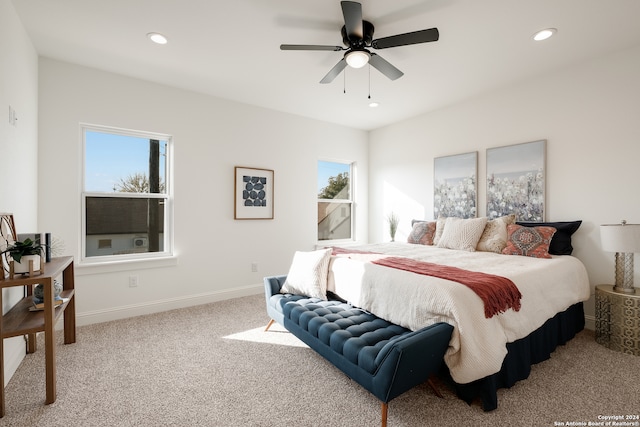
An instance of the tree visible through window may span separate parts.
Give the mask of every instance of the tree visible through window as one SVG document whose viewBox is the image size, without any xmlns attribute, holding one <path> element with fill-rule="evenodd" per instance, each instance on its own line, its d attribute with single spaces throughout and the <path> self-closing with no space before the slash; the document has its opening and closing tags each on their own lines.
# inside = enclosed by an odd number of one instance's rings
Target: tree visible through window
<svg viewBox="0 0 640 427">
<path fill-rule="evenodd" d="M 352 184 L 351 180 L 352 170 L 351 164 L 325 161 L 318 161 L 318 240 L 334 240 L 351 239 L 353 226 L 352 221 Z"/>
<path fill-rule="evenodd" d="M 83 254 L 85 258 L 107 256 L 110 260 L 115 256 L 123 258 L 136 258 L 171 253 L 170 193 L 168 189 L 170 136 L 128 131 L 86 125 L 83 129 L 84 151 L 83 236 Z"/>
</svg>

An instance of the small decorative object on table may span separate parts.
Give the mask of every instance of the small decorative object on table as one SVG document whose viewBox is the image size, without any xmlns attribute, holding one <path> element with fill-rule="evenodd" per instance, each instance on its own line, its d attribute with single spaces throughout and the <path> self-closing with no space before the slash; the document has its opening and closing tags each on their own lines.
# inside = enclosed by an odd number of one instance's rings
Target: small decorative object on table
<svg viewBox="0 0 640 427">
<path fill-rule="evenodd" d="M 44 288 L 42 284 L 39 284 L 34 287 L 33 297 L 35 302 L 39 303 L 44 300 Z M 54 298 L 59 298 L 61 293 L 63 289 L 63 286 L 58 280 L 54 279 Z"/>
<path fill-rule="evenodd" d="M 33 298 L 33 306 L 28 309 L 31 311 L 35 311 L 44 309 L 44 287 L 42 284 L 34 285 L 32 300 Z M 60 297 L 63 290 L 63 286 L 58 280 L 54 279 L 53 283 L 54 289 L 54 305 L 57 306 L 63 303 L 64 299 Z"/>
</svg>

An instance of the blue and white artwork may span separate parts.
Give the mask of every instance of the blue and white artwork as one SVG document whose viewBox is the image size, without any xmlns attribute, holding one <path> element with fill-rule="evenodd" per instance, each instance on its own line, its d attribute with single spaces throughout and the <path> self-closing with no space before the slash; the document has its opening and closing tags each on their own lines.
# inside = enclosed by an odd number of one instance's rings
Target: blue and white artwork
<svg viewBox="0 0 640 427">
<path fill-rule="evenodd" d="M 243 193 L 244 206 L 249 207 L 263 207 L 267 206 L 267 202 L 265 189 L 267 184 L 267 177 L 261 176 L 251 176 L 245 175 L 243 178 L 243 182 L 245 183 Z"/>
<path fill-rule="evenodd" d="M 273 184 L 274 174 L 273 170 L 242 167 L 235 167 L 235 194 L 234 219 L 273 219 L 274 212 L 273 205 L 273 194 L 274 189 Z"/>
</svg>

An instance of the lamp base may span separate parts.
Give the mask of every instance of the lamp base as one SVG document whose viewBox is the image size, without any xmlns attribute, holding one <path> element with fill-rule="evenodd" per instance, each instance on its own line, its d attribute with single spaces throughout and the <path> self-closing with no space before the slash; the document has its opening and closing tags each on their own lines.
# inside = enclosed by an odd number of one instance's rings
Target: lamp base
<svg viewBox="0 0 640 427">
<path fill-rule="evenodd" d="M 634 276 L 634 253 L 627 253 L 617 252 L 615 255 L 615 285 L 613 289 L 614 292 L 629 294 L 635 294 L 636 292 L 633 282 Z"/>
<path fill-rule="evenodd" d="M 636 294 L 636 289 L 635 287 L 629 288 L 614 286 L 613 289 L 614 292 L 621 293 L 625 294 L 630 295 Z"/>
</svg>

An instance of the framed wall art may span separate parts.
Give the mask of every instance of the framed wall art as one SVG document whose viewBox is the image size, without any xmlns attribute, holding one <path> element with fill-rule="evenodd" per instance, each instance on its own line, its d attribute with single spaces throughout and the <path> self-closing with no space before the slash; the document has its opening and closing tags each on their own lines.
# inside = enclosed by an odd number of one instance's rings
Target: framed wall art
<svg viewBox="0 0 640 427">
<path fill-rule="evenodd" d="M 274 171 L 272 170 L 235 166 L 234 219 L 274 219 Z"/>
<path fill-rule="evenodd" d="M 434 219 L 440 216 L 447 217 L 474 218 L 477 214 L 477 152 L 472 152 L 461 154 L 434 158 Z"/>
<path fill-rule="evenodd" d="M 518 221 L 544 222 L 545 214 L 545 179 L 546 139 L 532 142 L 488 149 L 486 158 L 487 166 L 487 216 L 491 219 L 514 213 Z"/>
</svg>

